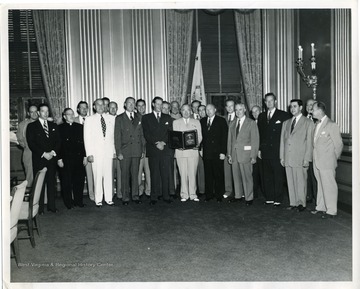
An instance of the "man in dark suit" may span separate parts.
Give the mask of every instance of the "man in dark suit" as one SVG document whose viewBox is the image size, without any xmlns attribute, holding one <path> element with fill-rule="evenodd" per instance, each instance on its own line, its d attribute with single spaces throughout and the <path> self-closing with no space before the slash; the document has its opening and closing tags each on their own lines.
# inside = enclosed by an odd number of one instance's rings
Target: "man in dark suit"
<svg viewBox="0 0 360 289">
<path fill-rule="evenodd" d="M 202 148 L 202 155 L 204 163 L 205 179 L 205 189 L 206 201 L 210 200 L 215 196 L 218 202 L 221 202 L 224 192 L 224 164 L 227 148 L 228 129 L 226 121 L 223 117 L 215 115 L 216 109 L 213 104 L 207 104 L 206 109 L 207 117 L 200 120 L 203 135 Z M 215 194 L 213 193 L 215 188 Z"/>
<path fill-rule="evenodd" d="M 87 165 L 87 161 L 84 144 L 83 131 L 83 125 L 74 122 L 74 111 L 70 108 L 65 108 L 63 114 L 64 122 L 59 127 L 59 131 L 61 139 L 61 148 L 60 148 L 58 164 L 61 169 L 61 183 L 62 195 L 65 206 L 70 210 L 73 206 L 84 207 L 83 200 L 83 193 L 85 178 L 85 166 Z"/>
<path fill-rule="evenodd" d="M 26 136 L 29 147 L 32 152 L 33 171 L 34 177 L 37 172 L 47 166 L 47 172 L 45 178 L 45 184 L 47 188 L 47 210 L 55 213 L 58 211 L 55 204 L 56 188 L 55 189 L 56 181 L 57 157 L 59 153 L 61 142 L 57 125 L 48 121 L 49 113 L 49 106 L 46 104 L 40 104 L 38 109 L 39 119 L 29 124 L 26 131 Z M 39 208 L 39 213 L 44 214 L 44 190 L 43 190 L 40 197 Z"/>
<path fill-rule="evenodd" d="M 122 199 L 123 205 L 128 205 L 130 200 L 130 177 L 131 179 L 131 189 L 132 199 L 136 204 L 140 204 L 139 195 L 139 191 L 138 176 L 140 159 L 144 158 L 145 150 L 145 140 L 143 135 L 143 131 L 141 123 L 141 118 L 134 112 L 135 106 L 135 99 L 132 97 L 127 97 L 124 104 L 125 112 L 116 117 L 115 124 L 115 146 L 117 158 L 120 159 L 122 187 Z"/>
<path fill-rule="evenodd" d="M 307 203 L 312 203 L 314 199 L 315 203 L 316 202 L 317 196 L 317 181 L 315 177 L 312 160 L 309 164 L 308 174 L 307 183 L 307 194 L 306 199 Z M 305 116 L 314 122 L 314 124 L 316 123 L 317 119 L 313 117 L 312 112 L 313 114 L 313 106 L 315 102 L 315 100 L 311 98 L 307 100 L 306 107 L 306 112 Z"/>
<path fill-rule="evenodd" d="M 285 171 L 280 162 L 279 152 L 280 150 L 280 142 L 282 126 L 282 123 L 291 117 L 289 113 L 277 109 L 276 106 L 277 101 L 274 93 L 270 92 L 265 95 L 265 102 L 267 109 L 267 111 L 260 114 L 258 120 L 258 124 L 260 139 L 259 158 L 262 159 L 264 175 L 265 198 L 266 198 L 265 204 L 270 204 L 276 206 L 280 206 L 283 198 L 283 189 L 285 177 Z"/>
<path fill-rule="evenodd" d="M 254 198 L 257 198 L 260 194 L 264 196 L 263 175 L 262 161 L 257 155 L 256 161 L 257 162 L 253 164 L 253 172 L 252 174 L 253 178 L 253 182 Z M 257 125 L 258 123 L 258 118 L 261 112 L 261 108 L 257 105 L 256 105 L 252 107 L 251 111 L 251 115 Z"/>
<path fill-rule="evenodd" d="M 169 194 L 171 190 L 170 185 L 170 179 L 169 169 L 173 160 L 173 156 L 174 154 L 173 149 L 169 148 L 168 143 L 168 130 L 172 129 L 172 123 L 173 119 L 168 115 L 161 113 L 161 111 L 163 100 L 159 97 L 155 97 L 152 102 L 152 112 L 143 116 L 142 121 L 144 136 L 146 140 L 146 154 L 149 159 L 149 163 L 151 179 L 151 200 L 150 204 L 155 205 L 158 197 L 162 195 L 164 202 L 171 203 Z"/>
</svg>

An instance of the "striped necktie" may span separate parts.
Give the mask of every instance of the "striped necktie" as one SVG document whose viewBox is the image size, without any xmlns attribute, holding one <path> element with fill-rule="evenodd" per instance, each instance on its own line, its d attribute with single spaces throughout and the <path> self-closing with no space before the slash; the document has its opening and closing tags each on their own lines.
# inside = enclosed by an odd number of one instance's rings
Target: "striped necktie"
<svg viewBox="0 0 360 289">
<path fill-rule="evenodd" d="M 101 116 L 101 123 L 103 135 L 105 138 L 106 134 L 106 124 L 104 119 L 102 115 Z"/>
<path fill-rule="evenodd" d="M 292 133 L 296 124 L 296 118 L 294 118 L 293 122 L 292 120 L 291 129 L 291 133 Z"/>
<path fill-rule="evenodd" d="M 43 127 L 47 138 L 49 138 L 49 132 L 47 122 L 45 119 Z"/>
<path fill-rule="evenodd" d="M 157 113 L 157 120 L 159 124 L 160 122 L 160 115 L 161 114 Z"/>
</svg>

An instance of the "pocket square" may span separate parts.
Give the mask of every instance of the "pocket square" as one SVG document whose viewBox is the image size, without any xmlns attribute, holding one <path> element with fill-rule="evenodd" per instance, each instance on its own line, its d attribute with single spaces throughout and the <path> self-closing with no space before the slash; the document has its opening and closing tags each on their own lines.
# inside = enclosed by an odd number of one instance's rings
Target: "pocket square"
<svg viewBox="0 0 360 289">
<path fill-rule="evenodd" d="M 322 131 L 321 134 L 323 135 L 327 132 L 324 131 Z"/>
<path fill-rule="evenodd" d="M 52 131 L 55 131 L 55 128 L 53 128 Z"/>
<path fill-rule="evenodd" d="M 140 126 L 141 122 L 140 120 L 138 124 L 139 124 Z"/>
<path fill-rule="evenodd" d="M 282 121 L 278 120 L 274 123 L 277 124 L 282 123 L 280 122 Z"/>
<path fill-rule="evenodd" d="M 168 125 L 170 123 L 166 122 L 165 125 Z"/>
</svg>

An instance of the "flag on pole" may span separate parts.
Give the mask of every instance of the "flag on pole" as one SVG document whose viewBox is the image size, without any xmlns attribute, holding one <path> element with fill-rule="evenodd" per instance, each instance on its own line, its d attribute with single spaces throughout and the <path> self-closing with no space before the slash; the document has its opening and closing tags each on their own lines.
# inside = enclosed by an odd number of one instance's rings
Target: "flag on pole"
<svg viewBox="0 0 360 289">
<path fill-rule="evenodd" d="M 198 100 L 202 103 L 200 104 L 206 105 L 206 99 L 204 85 L 202 66 L 201 57 L 201 41 L 198 42 L 198 43 L 196 56 L 195 61 L 193 77 L 192 83 L 191 94 L 191 101 Z"/>
</svg>

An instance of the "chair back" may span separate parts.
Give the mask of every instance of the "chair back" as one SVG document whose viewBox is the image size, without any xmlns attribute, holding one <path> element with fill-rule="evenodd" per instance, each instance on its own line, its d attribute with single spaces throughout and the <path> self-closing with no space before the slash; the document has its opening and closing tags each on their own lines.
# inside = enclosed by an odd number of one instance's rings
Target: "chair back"
<svg viewBox="0 0 360 289">
<path fill-rule="evenodd" d="M 21 183 L 21 184 L 14 187 L 13 188 L 11 194 L 13 198 L 10 209 L 10 234 L 11 240 L 10 238 L 10 243 L 14 240 L 17 234 L 17 225 L 24 196 L 26 188 L 28 182 L 26 180 Z"/>
<path fill-rule="evenodd" d="M 29 210 L 32 211 L 31 218 L 35 217 L 37 215 L 39 208 L 39 202 L 41 193 L 43 188 L 45 176 L 47 171 L 46 167 L 42 168 L 44 169 L 38 171 L 35 177 L 32 188 L 29 203 L 29 208 L 33 208 Z"/>
</svg>

